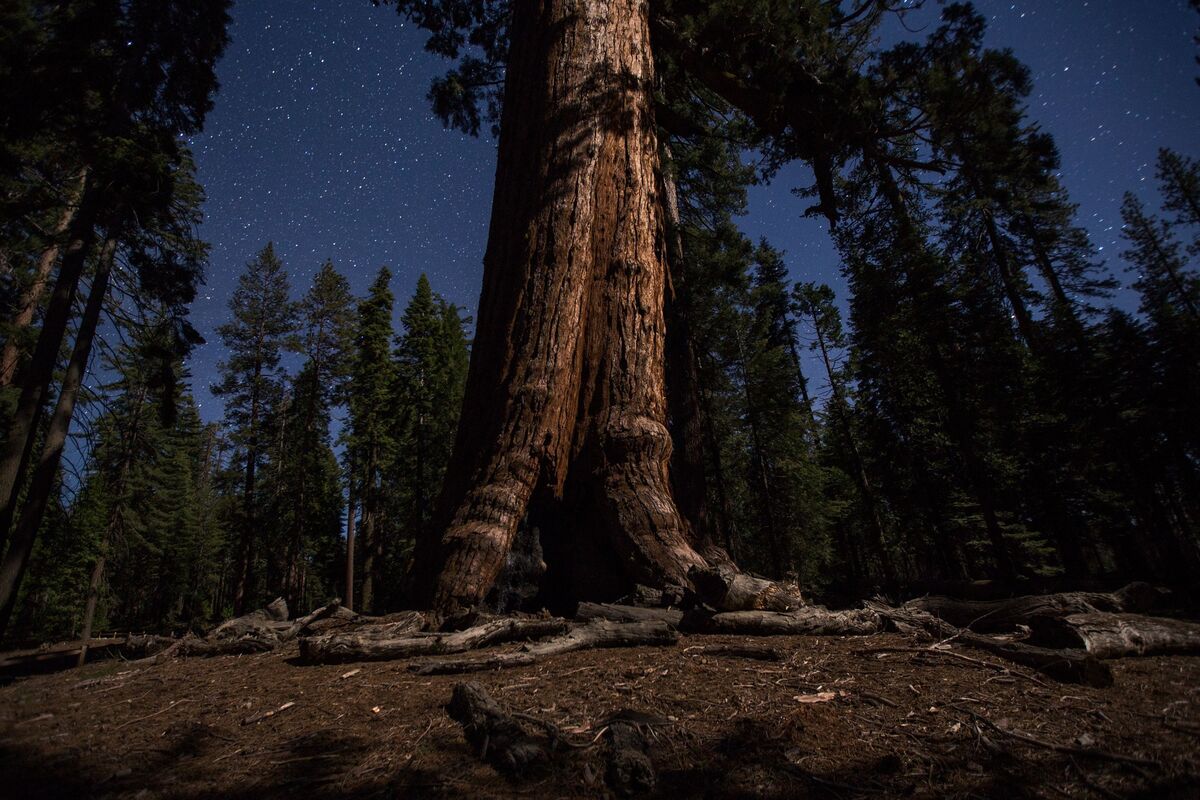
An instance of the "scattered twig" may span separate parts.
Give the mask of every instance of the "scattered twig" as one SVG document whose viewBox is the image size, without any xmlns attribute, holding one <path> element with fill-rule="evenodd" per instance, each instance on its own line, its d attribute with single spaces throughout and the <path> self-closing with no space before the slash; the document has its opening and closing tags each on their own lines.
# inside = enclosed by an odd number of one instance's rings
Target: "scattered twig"
<svg viewBox="0 0 1200 800">
<path fill-rule="evenodd" d="M 947 705 L 969 715 L 998 733 L 1017 739 L 1026 743 L 1065 754 L 1084 756 L 1139 766 L 1162 768 L 1158 761 L 1115 753 L 1095 748 L 1059 744 L 1043 740 L 1019 731 L 1002 728 L 987 718 L 967 708 L 954 704 Z"/>
<path fill-rule="evenodd" d="M 128 726 L 157 716 L 185 703 L 190 702 L 190 699 L 186 698 L 181 700 L 171 701 L 169 705 L 158 711 L 126 722 L 118 726 L 113 730 L 118 730 Z"/>
<path fill-rule="evenodd" d="M 253 716 L 247 718 L 242 721 L 241 725 L 249 725 L 271 717 L 288 709 L 297 705 L 293 700 L 285 703 L 278 708 Z"/>
</svg>

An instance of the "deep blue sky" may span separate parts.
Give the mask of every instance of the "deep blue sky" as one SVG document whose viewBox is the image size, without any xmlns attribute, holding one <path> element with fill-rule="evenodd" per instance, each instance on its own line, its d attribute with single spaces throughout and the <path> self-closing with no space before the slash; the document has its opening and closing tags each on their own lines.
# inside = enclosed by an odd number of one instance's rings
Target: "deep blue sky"
<svg viewBox="0 0 1200 800">
<path fill-rule="evenodd" d="M 276 243 L 299 297 L 326 257 L 349 277 L 355 293 L 362 293 L 380 264 L 392 268 L 399 312 L 421 272 L 427 272 L 435 290 L 473 312 L 477 302 L 494 172 L 494 142 L 445 131 L 429 111 L 425 96 L 430 78 L 446 68 L 445 62 L 422 51 L 424 36 L 389 8 L 374 8 L 368 0 L 236 0 L 231 45 L 217 70 L 222 87 L 203 134 L 192 142 L 208 197 L 202 234 L 213 246 L 207 284 L 193 308 L 193 322 L 210 341 L 192 357 L 193 381 L 205 420 L 219 419 L 222 410 L 207 390 L 222 354 L 215 328 L 227 317 L 226 304 L 243 265 L 269 240 Z M 1192 37 L 1200 21 L 1184 0 L 977 0 L 976 7 L 990 19 L 989 45 L 1011 47 L 1033 71 L 1036 88 L 1030 103 L 1032 115 L 1054 134 L 1062 151 L 1064 178 L 1096 245 L 1121 277 L 1118 206 L 1127 188 L 1152 201 L 1153 161 L 1160 145 L 1200 156 L 1200 93 Z M 753 187 L 745 231 L 785 249 L 792 278 L 842 284 L 823 223 L 799 216 L 806 203 L 789 192 L 807 179 L 800 167 L 783 171 L 770 186 Z M 933 24 L 937 6 L 910 20 L 909 26 Z"/>
</svg>

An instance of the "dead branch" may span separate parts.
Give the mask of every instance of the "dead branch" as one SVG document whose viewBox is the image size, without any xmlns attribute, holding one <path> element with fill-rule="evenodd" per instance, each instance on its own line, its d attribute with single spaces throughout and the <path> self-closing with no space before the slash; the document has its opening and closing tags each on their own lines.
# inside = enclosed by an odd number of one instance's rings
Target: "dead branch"
<svg viewBox="0 0 1200 800">
<path fill-rule="evenodd" d="M 882 631 L 882 617 L 874 611 L 865 609 L 842 611 L 833 611 L 817 606 L 809 606 L 785 612 L 761 611 L 742 611 L 711 614 L 698 609 L 687 613 L 681 623 L 681 630 L 690 633 L 748 635 L 865 635 Z"/>
<path fill-rule="evenodd" d="M 1137 582 L 1111 593 L 1087 592 L 1070 592 L 1040 595 L 1031 595 L 998 600 L 983 601 L 958 599 L 942 596 L 928 596 L 909 601 L 902 609 L 929 613 L 959 628 L 967 628 L 976 632 L 997 632 L 1015 630 L 1018 625 L 1031 625 L 1033 620 L 1041 618 L 1058 618 L 1081 613 L 1147 611 L 1161 599 L 1161 592 L 1149 584 Z"/>
<path fill-rule="evenodd" d="M 526 645 L 519 651 L 483 658 L 422 660 L 412 663 L 408 668 L 419 674 L 456 674 L 529 665 L 544 657 L 585 649 L 639 646 L 673 646 L 680 636 L 672 627 L 661 621 L 654 620 L 641 622 L 617 623 L 605 620 L 594 620 L 586 624 L 575 626 L 563 635 L 539 644 Z"/>
<path fill-rule="evenodd" d="M 920 629 L 935 638 L 954 642 L 997 655 L 1018 664 L 1032 668 L 1057 680 L 1100 687 L 1111 686 L 1113 681 L 1111 670 L 1107 666 L 1085 651 L 1068 649 L 1054 650 L 1016 642 L 1002 641 L 983 635 L 957 629 L 928 613 L 909 609 L 895 609 L 875 603 L 867 603 L 868 607 L 901 626 Z"/>
<path fill-rule="evenodd" d="M 310 663 L 333 663 L 337 662 L 400 659 L 438 654 L 450 654 L 521 639 L 536 639 L 563 633 L 568 630 L 569 622 L 559 618 L 526 618 L 515 617 L 496 619 L 464 630 L 447 633 L 419 633 L 396 638 L 378 638 L 368 631 L 309 637 L 300 641 L 301 658 Z"/>
</svg>

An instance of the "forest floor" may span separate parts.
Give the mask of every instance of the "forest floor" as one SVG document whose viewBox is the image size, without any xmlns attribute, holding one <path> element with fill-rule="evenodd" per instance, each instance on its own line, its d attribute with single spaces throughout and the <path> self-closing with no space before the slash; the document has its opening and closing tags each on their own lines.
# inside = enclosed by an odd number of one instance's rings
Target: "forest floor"
<svg viewBox="0 0 1200 800">
<path fill-rule="evenodd" d="M 296 646 L 257 656 L 175 659 L 148 666 L 108 660 L 67 672 L 22 679 L 0 689 L 0 796 L 11 798 L 154 798 L 605 797 L 602 725 L 614 712 L 632 710 L 648 726 L 659 797 L 915 797 L 1103 797 L 1192 798 L 1200 797 L 1200 658 L 1156 657 L 1112 662 L 1116 685 L 1104 690 L 1057 683 L 972 650 L 935 650 L 896 634 L 865 637 L 777 637 L 753 641 L 783 651 L 775 662 L 703 654 L 703 645 L 746 643 L 745 637 L 687 636 L 676 647 L 580 651 L 546 659 L 529 666 L 471 675 L 506 709 L 558 724 L 574 741 L 595 746 L 560 750 L 554 761 L 518 781 L 500 775 L 474 755 L 443 708 L 460 676 L 414 676 L 402 661 L 306 666 L 298 662 Z"/>
</svg>

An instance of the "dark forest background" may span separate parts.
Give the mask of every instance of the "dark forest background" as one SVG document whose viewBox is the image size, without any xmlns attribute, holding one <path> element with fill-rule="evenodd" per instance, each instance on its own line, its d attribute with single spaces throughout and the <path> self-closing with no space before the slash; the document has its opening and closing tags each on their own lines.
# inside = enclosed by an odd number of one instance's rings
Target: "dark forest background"
<svg viewBox="0 0 1200 800">
<path fill-rule="evenodd" d="M 667 183 L 675 187 L 673 316 L 689 334 L 672 367 L 694 376 L 699 413 L 692 425 L 675 424 L 676 446 L 702 452 L 702 524 L 742 567 L 836 602 L 975 579 L 1109 583 L 1139 577 L 1186 588 L 1200 567 L 1200 165 L 1193 153 L 1159 152 L 1155 206 L 1125 195 L 1121 258 L 1103 262 L 1077 221 L 1053 140 L 1027 112 L 1031 75 L 1009 52 L 983 47 L 984 22 L 969 5 L 952 4 L 921 39 L 878 51 L 869 34 L 878 17 L 830 23 L 809 50 L 854 67 L 831 89 L 888 135 L 855 132 L 854 155 L 815 159 L 817 183 L 796 206 L 828 219 L 850 291 L 841 304 L 828 286 L 790 281 L 780 252 L 738 230 L 748 186 L 812 145 L 764 137 L 745 111 L 686 81 L 668 49 L 661 58 L 660 123 Z M 413 541 L 431 522 L 454 435 L 469 357 L 471 319 L 421 278 L 415 287 L 394 287 L 385 267 L 361 298 L 330 262 L 307 287 L 293 286 L 271 243 L 248 259 L 218 333 L 227 353 L 212 391 L 226 403 L 222 422 L 204 426 L 192 397 L 186 356 L 199 339 L 186 317 L 205 268 L 207 245 L 196 236 L 203 196 L 184 137 L 200 129 L 216 88 L 213 67 L 226 45 L 227 3 L 19 0 L 0 10 L 0 425 L 6 440 L 0 463 L 0 634 L 11 641 L 76 636 L 101 629 L 187 631 L 282 595 L 298 610 L 353 592 L 356 608 L 380 612 L 405 605 L 402 589 Z M 485 99 L 461 69 L 436 82 L 430 97 L 447 124 L 477 133 L 488 123 Z M 1128 273 L 1141 301 L 1135 314 L 1112 304 L 1116 277 Z M 358 537 L 351 588 L 345 563 L 347 528 Z M 752 67 L 758 47 L 735 52 Z M 720 3 L 704 23 L 719 29 Z M 747 167 L 748 150 L 766 159 Z"/>
</svg>

